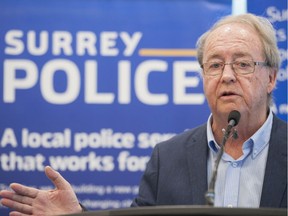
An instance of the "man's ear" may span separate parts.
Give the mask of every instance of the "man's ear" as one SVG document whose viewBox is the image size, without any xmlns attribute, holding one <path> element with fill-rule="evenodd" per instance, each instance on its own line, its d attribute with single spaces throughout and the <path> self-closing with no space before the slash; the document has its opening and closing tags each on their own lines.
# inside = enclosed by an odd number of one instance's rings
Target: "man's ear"
<svg viewBox="0 0 288 216">
<path fill-rule="evenodd" d="M 269 71 L 269 80 L 267 88 L 267 93 L 270 94 L 276 86 L 277 76 L 277 69 L 275 68 L 271 68 Z"/>
</svg>

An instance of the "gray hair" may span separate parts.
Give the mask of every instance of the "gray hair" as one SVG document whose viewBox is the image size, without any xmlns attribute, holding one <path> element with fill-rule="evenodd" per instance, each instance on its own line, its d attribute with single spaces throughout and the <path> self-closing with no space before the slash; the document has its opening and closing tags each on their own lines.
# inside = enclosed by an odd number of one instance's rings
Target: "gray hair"
<svg viewBox="0 0 288 216">
<path fill-rule="evenodd" d="M 263 47 L 264 56 L 266 59 L 266 61 L 270 67 L 276 69 L 277 73 L 279 69 L 281 61 L 277 45 L 277 41 L 276 37 L 275 30 L 270 22 L 266 18 L 254 15 L 247 13 L 249 14 L 244 14 L 233 16 L 234 15 L 227 16 L 221 19 L 213 25 L 211 29 L 202 35 L 198 40 L 196 45 L 197 49 L 197 56 L 200 66 L 203 62 L 203 58 L 205 43 L 209 35 L 217 28 L 226 24 L 235 23 L 239 23 L 247 25 L 254 29 L 258 34 Z M 268 98 L 269 105 L 271 105 L 273 101 L 272 97 L 269 93 Z"/>
</svg>

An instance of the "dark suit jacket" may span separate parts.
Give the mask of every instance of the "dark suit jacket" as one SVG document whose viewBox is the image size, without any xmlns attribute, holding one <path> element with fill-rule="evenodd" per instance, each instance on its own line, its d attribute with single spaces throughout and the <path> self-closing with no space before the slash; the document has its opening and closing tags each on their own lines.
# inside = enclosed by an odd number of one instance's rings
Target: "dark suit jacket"
<svg viewBox="0 0 288 216">
<path fill-rule="evenodd" d="M 208 188 L 207 177 L 207 166 L 208 148 L 206 132 L 206 124 L 196 128 L 185 132 L 176 136 L 169 140 L 159 144 L 154 149 L 152 155 L 141 181 L 138 196 L 133 202 L 131 206 L 171 205 L 205 205 L 205 199 L 204 195 Z M 269 145 L 269 150 L 266 167 L 262 192 L 260 207 L 283 208 L 287 207 L 287 123 L 274 116 L 272 130 Z"/>
</svg>

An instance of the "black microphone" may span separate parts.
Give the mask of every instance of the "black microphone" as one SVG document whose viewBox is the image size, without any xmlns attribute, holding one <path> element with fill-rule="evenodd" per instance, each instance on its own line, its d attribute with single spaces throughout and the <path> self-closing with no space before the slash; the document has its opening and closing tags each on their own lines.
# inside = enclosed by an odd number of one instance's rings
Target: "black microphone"
<svg viewBox="0 0 288 216">
<path fill-rule="evenodd" d="M 232 128 L 238 124 L 241 116 L 240 112 L 236 110 L 232 110 L 234 111 L 231 111 L 228 117 L 228 126 L 226 131 L 228 132 L 228 137 L 230 133 Z"/>
<path fill-rule="evenodd" d="M 208 190 L 205 195 L 207 205 L 212 206 L 214 206 L 215 194 L 215 190 L 214 192 L 215 186 L 215 184 L 217 175 L 218 167 L 224 151 L 224 147 L 227 140 L 228 139 L 231 132 L 231 129 L 238 124 L 241 116 L 240 112 L 236 110 L 234 110 L 230 112 L 228 118 L 228 125 L 225 131 L 222 141 L 220 150 L 218 155 L 216 159 L 213 171 L 211 180 L 209 185 Z"/>
</svg>

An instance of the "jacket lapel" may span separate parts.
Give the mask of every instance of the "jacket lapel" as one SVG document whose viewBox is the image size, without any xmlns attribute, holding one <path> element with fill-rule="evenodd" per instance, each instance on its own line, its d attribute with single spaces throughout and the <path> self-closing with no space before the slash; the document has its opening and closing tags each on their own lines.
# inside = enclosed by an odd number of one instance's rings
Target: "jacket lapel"
<svg viewBox="0 0 288 216">
<path fill-rule="evenodd" d="M 207 180 L 207 162 L 208 148 L 206 132 L 206 124 L 199 128 L 191 135 L 192 139 L 190 141 L 187 145 L 187 150 L 186 152 L 189 171 L 190 185 L 192 192 L 192 205 L 205 205 L 205 194 L 208 187 Z"/>
<path fill-rule="evenodd" d="M 285 203 L 285 199 L 283 200 L 287 185 L 287 124 L 282 122 L 274 115 L 273 125 L 271 133 L 271 137 L 269 143 L 269 151 L 267 160 L 262 192 L 261 198 L 260 207 L 271 207 L 275 208 L 277 207 L 281 207 L 281 201 Z"/>
</svg>

